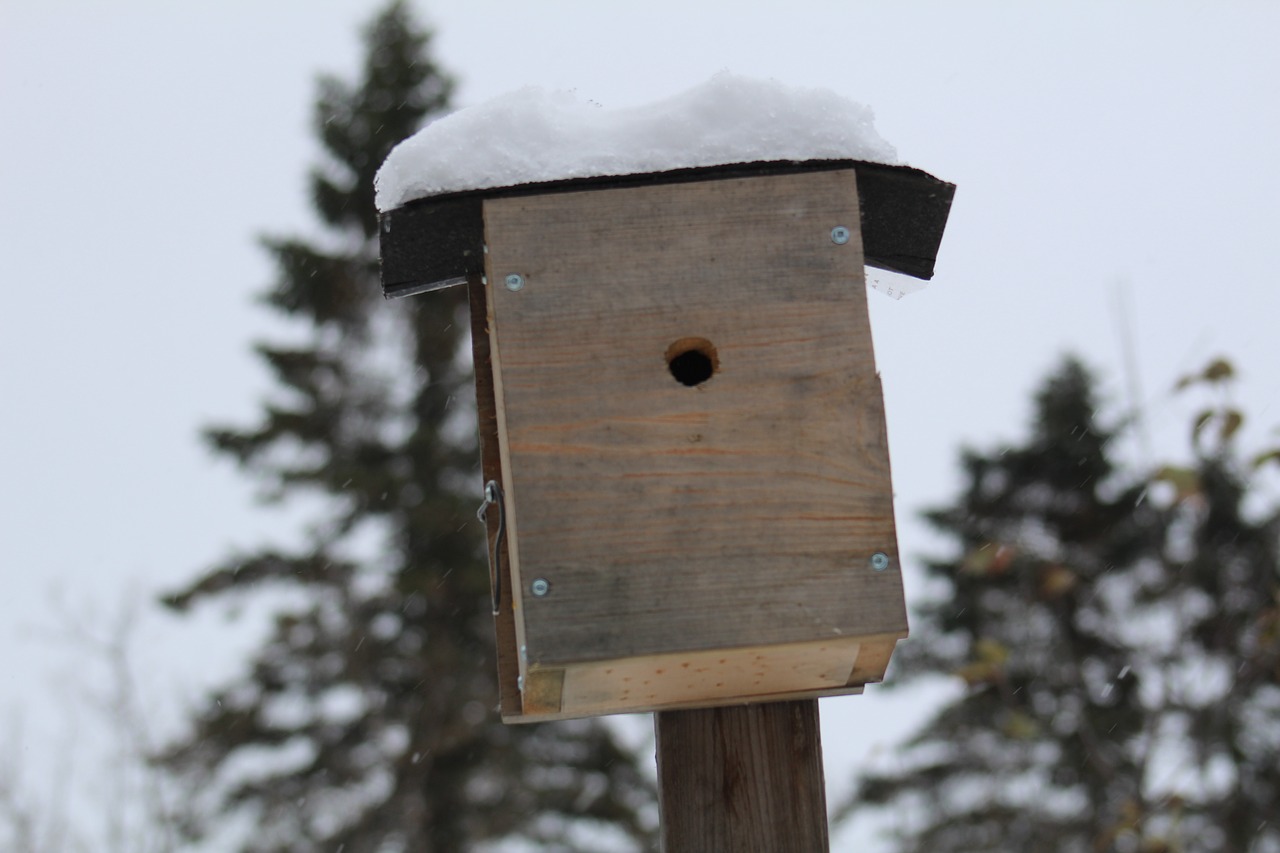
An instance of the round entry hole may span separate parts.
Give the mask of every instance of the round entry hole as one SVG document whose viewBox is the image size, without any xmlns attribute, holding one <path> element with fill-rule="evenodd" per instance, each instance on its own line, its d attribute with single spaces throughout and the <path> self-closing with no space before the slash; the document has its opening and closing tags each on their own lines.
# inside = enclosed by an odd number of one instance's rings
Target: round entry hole
<svg viewBox="0 0 1280 853">
<path fill-rule="evenodd" d="M 683 385 L 693 387 L 701 384 L 709 379 L 719 367 L 718 358 L 715 348 L 708 340 L 701 338 L 684 338 L 675 342 L 667 349 L 666 356 L 669 369 L 673 377 Z"/>
</svg>

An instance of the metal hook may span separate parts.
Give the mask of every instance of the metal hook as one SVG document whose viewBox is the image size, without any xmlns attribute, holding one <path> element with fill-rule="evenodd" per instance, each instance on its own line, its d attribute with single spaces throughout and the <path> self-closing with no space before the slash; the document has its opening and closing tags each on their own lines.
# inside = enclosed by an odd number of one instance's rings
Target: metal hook
<svg viewBox="0 0 1280 853">
<path fill-rule="evenodd" d="M 498 506 L 498 527 L 489 556 L 489 564 L 492 595 L 492 612 L 496 615 L 499 611 L 501 597 L 502 575 L 500 563 L 500 553 L 505 534 L 505 510 L 501 488 L 495 480 L 490 480 L 485 484 L 484 501 L 477 511 L 477 518 L 487 526 L 487 515 L 489 507 L 494 505 Z"/>
</svg>

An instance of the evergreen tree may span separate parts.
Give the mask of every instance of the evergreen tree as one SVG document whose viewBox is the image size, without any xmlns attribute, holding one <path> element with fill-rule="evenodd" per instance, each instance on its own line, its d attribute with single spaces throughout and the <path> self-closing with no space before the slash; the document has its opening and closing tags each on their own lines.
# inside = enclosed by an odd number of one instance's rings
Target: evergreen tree
<svg viewBox="0 0 1280 853">
<path fill-rule="evenodd" d="M 1094 381 L 1080 363 L 1068 361 L 1037 394 L 1035 424 L 1026 445 L 962 457 L 967 486 L 957 504 L 927 517 L 960 546 L 957 557 L 927 565 L 935 594 L 915 609 L 910 640 L 896 659 L 890 685 L 940 673 L 964 679 L 966 692 L 942 708 L 903 749 L 895 768 L 865 777 L 842 816 L 868 810 L 897 817 L 897 851 L 949 851 L 1280 851 L 1280 581 L 1280 522 L 1275 512 L 1242 511 L 1250 490 L 1247 467 L 1237 460 L 1233 440 L 1241 415 L 1228 407 L 1209 408 L 1197 421 L 1197 437 L 1217 428 L 1217 440 L 1197 449 L 1194 465 L 1141 476 L 1117 471 L 1111 455 L 1115 437 L 1095 417 Z M 1229 377 L 1221 361 L 1194 380 L 1213 384 Z"/>
<path fill-rule="evenodd" d="M 255 427 L 209 430 L 210 443 L 259 479 L 275 499 L 320 495 L 325 509 L 296 552 L 271 549 L 233 556 L 166 600 L 179 611 L 211 599 L 288 589 L 288 602 L 244 679 L 219 691 L 160 760 L 178 775 L 205 780 L 205 820 L 190 830 L 196 837 L 229 816 L 248 817 L 254 829 L 243 848 L 252 851 L 460 851 L 492 839 L 525 838 L 552 850 L 646 847 L 655 829 L 654 791 L 633 755 L 598 721 L 507 728 L 497 720 L 495 652 L 481 527 L 475 519 L 480 490 L 468 340 L 465 287 L 383 306 L 378 279 L 374 174 L 391 147 L 447 107 L 453 81 L 429 58 L 430 33 L 417 26 L 403 3 L 395 2 L 368 27 L 363 75 L 356 86 L 323 78 L 314 123 L 327 158 L 312 174 L 313 200 L 325 231 L 320 240 L 267 239 L 280 273 L 265 301 L 302 330 L 305 342 L 257 347 L 281 387 Z"/>
</svg>

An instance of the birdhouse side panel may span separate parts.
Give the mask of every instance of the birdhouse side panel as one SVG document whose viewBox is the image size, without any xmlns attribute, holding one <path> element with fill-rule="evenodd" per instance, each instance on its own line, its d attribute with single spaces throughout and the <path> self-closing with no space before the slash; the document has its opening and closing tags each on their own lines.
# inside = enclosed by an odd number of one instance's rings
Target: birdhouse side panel
<svg viewBox="0 0 1280 853">
<path fill-rule="evenodd" d="M 490 580 L 495 604 L 495 645 L 500 703 L 504 715 L 518 717 L 523 709 L 519 686 L 518 640 L 513 608 L 513 580 L 508 546 L 501 512 L 496 509 L 484 513 L 486 529 L 486 551 L 489 555 Z M 475 377 L 477 427 L 484 483 L 503 481 L 494 383 L 488 331 L 486 287 L 477 273 L 468 282 L 473 362 Z"/>
</svg>

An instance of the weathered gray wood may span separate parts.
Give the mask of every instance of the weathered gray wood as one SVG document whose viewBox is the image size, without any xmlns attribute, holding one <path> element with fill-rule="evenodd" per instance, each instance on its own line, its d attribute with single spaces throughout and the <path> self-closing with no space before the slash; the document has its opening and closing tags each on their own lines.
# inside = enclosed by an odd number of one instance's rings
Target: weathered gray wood
<svg viewBox="0 0 1280 853">
<path fill-rule="evenodd" d="M 845 170 L 485 201 L 490 326 L 500 438 L 503 447 L 518 608 L 531 665 L 546 667 L 699 649 L 736 648 L 865 635 L 905 635 L 906 623 L 898 565 L 882 399 L 872 353 L 858 229 L 844 246 L 832 242 L 831 228 L 859 222 L 855 173 Z M 702 338 L 714 346 L 717 371 L 706 383 L 688 388 L 673 379 L 666 364 L 671 345 L 685 338 Z M 867 564 L 875 551 L 889 555 L 890 569 L 876 573 Z M 503 285 L 507 274 L 523 275 L 524 287 L 514 293 Z M 532 580 L 547 580 L 549 595 L 529 595 Z"/>
<path fill-rule="evenodd" d="M 791 702 L 665 712 L 655 715 L 660 796 L 662 851 L 669 853 L 823 853 L 829 849 L 817 699 Z"/>
</svg>

